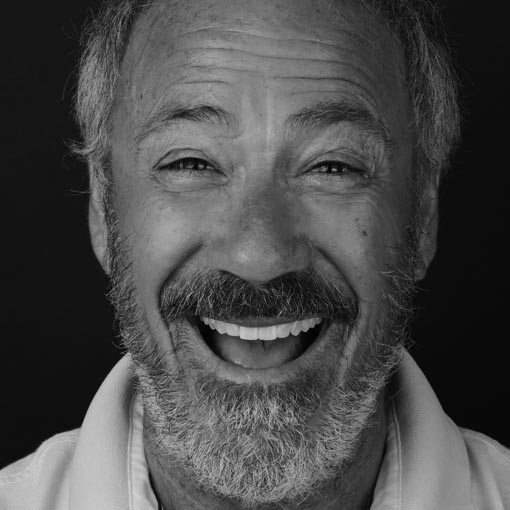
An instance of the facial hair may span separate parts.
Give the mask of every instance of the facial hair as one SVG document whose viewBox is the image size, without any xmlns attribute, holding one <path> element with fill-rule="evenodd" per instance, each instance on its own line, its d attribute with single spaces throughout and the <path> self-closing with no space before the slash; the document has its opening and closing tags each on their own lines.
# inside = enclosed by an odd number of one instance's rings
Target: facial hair
<svg viewBox="0 0 510 510">
<path fill-rule="evenodd" d="M 400 247 L 401 259 L 396 267 L 388 269 L 383 275 L 383 298 L 385 311 L 376 326 L 357 348 L 359 355 L 346 377 L 340 376 L 339 367 L 325 371 L 324 365 L 307 367 L 297 380 L 275 385 L 239 384 L 219 379 L 191 360 L 190 366 L 170 367 L 149 331 L 148 323 L 138 302 L 128 252 L 124 247 L 114 217 L 109 217 L 109 249 L 111 273 L 110 297 L 115 307 L 123 344 L 131 355 L 139 390 L 143 398 L 146 426 L 150 428 L 153 446 L 169 470 L 182 473 L 201 491 L 234 501 L 246 509 L 273 504 L 300 506 L 309 501 L 341 477 L 355 457 L 365 432 L 371 425 L 380 397 L 401 357 L 402 346 L 406 341 L 414 284 L 413 274 L 415 247 L 412 236 Z M 346 292 L 327 284 L 319 275 L 309 272 L 305 276 L 294 274 L 265 286 L 255 286 L 232 275 L 218 273 L 189 275 L 174 283 L 168 282 L 161 291 L 160 313 L 168 328 L 171 340 L 176 348 L 182 348 L 195 340 L 187 337 L 187 331 L 173 324 L 186 315 L 202 315 L 220 318 L 266 317 L 275 315 L 296 317 L 322 315 L 337 317 L 344 327 L 338 329 L 339 341 L 343 331 L 355 332 L 358 313 L 356 300 Z"/>
</svg>

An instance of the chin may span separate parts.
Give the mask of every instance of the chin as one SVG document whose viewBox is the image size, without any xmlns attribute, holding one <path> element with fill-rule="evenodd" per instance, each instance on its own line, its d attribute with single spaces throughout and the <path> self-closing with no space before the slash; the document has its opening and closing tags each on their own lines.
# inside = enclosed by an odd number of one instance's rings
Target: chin
<svg viewBox="0 0 510 510">
<path fill-rule="evenodd" d="M 168 324 L 168 338 L 157 343 L 166 345 L 166 349 L 159 349 L 147 337 L 145 344 L 152 343 L 152 356 L 135 367 L 144 401 L 145 417 L 161 458 L 183 471 L 187 479 L 204 490 L 248 507 L 276 504 L 295 504 L 299 501 L 313 500 L 315 492 L 335 483 L 355 457 L 365 432 L 370 427 L 390 372 L 396 361 L 395 349 L 390 362 L 388 352 L 376 353 L 371 346 L 370 351 L 356 357 L 356 363 L 349 368 L 345 360 L 345 349 L 357 340 L 356 328 L 350 328 L 334 320 L 324 320 L 300 339 L 304 347 L 297 356 L 279 366 L 266 368 L 246 368 L 224 359 L 216 352 L 208 331 L 196 318 L 176 320 Z"/>
</svg>

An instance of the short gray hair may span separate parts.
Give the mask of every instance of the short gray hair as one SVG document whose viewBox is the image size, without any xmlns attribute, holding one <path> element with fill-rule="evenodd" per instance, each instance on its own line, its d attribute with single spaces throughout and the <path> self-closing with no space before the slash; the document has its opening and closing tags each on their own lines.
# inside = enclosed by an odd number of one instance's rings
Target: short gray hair
<svg viewBox="0 0 510 510">
<path fill-rule="evenodd" d="M 457 81 L 437 6 L 428 0 L 359 0 L 388 25 L 402 46 L 407 72 L 407 84 L 412 107 L 414 127 L 417 141 L 415 149 L 417 166 L 415 177 L 418 184 L 438 180 L 447 170 L 451 156 L 458 142 L 460 134 L 460 122 Z M 122 60 L 133 23 L 139 13 L 152 4 L 139 0 L 105 0 L 99 10 L 92 16 L 83 33 L 83 51 L 80 63 L 75 106 L 76 117 L 82 134 L 82 142 L 75 147 L 75 152 L 86 159 L 90 172 L 103 184 L 110 183 L 110 143 L 109 134 L 116 89 Z"/>
</svg>

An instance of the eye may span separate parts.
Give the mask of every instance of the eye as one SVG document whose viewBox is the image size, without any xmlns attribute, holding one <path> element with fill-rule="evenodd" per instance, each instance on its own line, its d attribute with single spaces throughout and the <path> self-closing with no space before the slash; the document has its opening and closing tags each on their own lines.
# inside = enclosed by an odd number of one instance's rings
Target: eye
<svg viewBox="0 0 510 510">
<path fill-rule="evenodd" d="M 354 174 L 358 174 L 364 175 L 365 173 L 363 170 L 359 169 L 345 163 L 337 161 L 325 161 L 320 163 L 313 166 L 311 170 L 317 173 L 322 174 L 339 175 Z"/>
<path fill-rule="evenodd" d="M 202 159 L 198 158 L 193 158 L 184 158 L 173 161 L 168 163 L 164 163 L 159 166 L 159 170 L 172 171 L 200 172 L 207 171 L 215 171 L 215 168 L 206 161 Z"/>
</svg>

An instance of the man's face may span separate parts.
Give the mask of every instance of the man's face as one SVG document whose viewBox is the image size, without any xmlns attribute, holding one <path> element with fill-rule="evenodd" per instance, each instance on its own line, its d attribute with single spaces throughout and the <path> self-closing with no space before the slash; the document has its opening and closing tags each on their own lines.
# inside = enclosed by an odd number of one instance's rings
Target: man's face
<svg viewBox="0 0 510 510">
<path fill-rule="evenodd" d="M 394 313 L 388 295 L 399 271 L 409 278 L 409 258 L 402 255 L 416 204 L 412 186 L 413 146 L 410 110 L 400 53 L 390 34 L 365 12 L 340 1 L 328 10 L 319 2 L 294 0 L 226 1 L 186 3 L 186 9 L 167 1 L 153 7 L 137 21 L 124 59 L 112 127 L 112 205 L 117 226 L 111 235 L 119 252 L 115 279 L 123 281 L 119 299 L 126 342 L 134 352 L 149 415 L 159 438 L 168 438 L 167 453 L 178 457 L 176 442 L 186 442 L 188 468 L 196 474 L 204 464 L 210 472 L 199 480 L 217 490 L 245 492 L 258 483 L 258 495 L 279 484 L 280 496 L 290 498 L 299 483 L 304 490 L 332 475 L 324 466 L 320 481 L 293 463 L 299 457 L 296 446 L 272 479 L 255 468 L 277 454 L 262 438 L 249 438 L 250 423 L 263 428 L 290 451 L 297 441 L 289 427 L 310 438 L 319 464 L 340 463 L 352 456 L 361 433 L 348 420 L 365 422 L 376 406 L 389 365 L 382 368 L 380 345 L 397 345 Z M 263 451 L 244 472 L 238 460 L 237 480 L 213 472 L 222 434 L 240 451 L 247 442 Z M 339 441 L 346 449 L 333 459 L 319 459 L 320 442 Z M 326 433 L 333 420 L 345 427 L 345 435 Z M 294 488 L 282 480 L 292 465 L 295 473 Z M 290 409 L 296 412 L 289 421 L 279 420 Z M 245 443 L 230 436 L 243 429 Z M 190 461 L 193 444 L 202 456 Z M 234 413 L 238 427 L 225 425 Z M 270 413 L 263 402 L 279 407 Z M 264 501 L 276 500 L 277 489 Z"/>
</svg>

